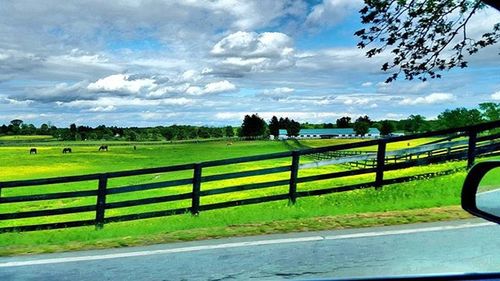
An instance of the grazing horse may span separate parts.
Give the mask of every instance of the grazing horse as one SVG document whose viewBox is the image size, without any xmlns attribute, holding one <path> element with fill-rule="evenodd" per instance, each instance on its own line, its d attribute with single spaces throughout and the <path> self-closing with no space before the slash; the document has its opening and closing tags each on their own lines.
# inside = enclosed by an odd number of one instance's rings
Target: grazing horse
<svg viewBox="0 0 500 281">
<path fill-rule="evenodd" d="M 63 148 L 62 153 L 64 154 L 73 152 L 72 151 L 72 149 L 68 147 L 67 148 Z"/>
<path fill-rule="evenodd" d="M 30 154 L 37 154 L 37 149 L 35 148 L 31 148 L 30 150 Z"/>
<path fill-rule="evenodd" d="M 108 146 L 106 145 L 101 145 L 98 150 L 99 151 L 108 151 Z"/>
<path fill-rule="evenodd" d="M 229 142 L 225 145 L 230 146 L 234 143 L 230 142 Z"/>
</svg>

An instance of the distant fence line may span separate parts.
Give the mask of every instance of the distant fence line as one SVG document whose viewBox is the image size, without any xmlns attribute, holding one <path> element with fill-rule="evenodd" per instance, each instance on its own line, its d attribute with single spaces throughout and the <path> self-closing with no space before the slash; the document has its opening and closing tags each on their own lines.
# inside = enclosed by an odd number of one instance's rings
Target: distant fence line
<svg viewBox="0 0 500 281">
<path fill-rule="evenodd" d="M 388 179 L 384 179 L 384 172 L 454 160 L 467 160 L 467 168 L 473 164 L 476 156 L 491 155 L 500 155 L 500 134 L 478 136 L 479 133 L 500 127 L 500 120 L 477 125 L 385 139 L 380 139 L 330 146 L 227 159 L 135 170 L 51 178 L 0 182 L 0 204 L 14 204 L 14 203 L 94 196 L 96 200 L 95 204 L 81 206 L 52 209 L 42 209 L 0 214 L 0 221 L 51 216 L 87 212 L 95 212 L 95 219 L 1 227 L 0 232 L 25 231 L 95 225 L 99 229 L 107 223 L 165 216 L 188 213 L 197 214 L 202 211 L 281 200 L 287 200 L 294 205 L 297 198 L 374 187 L 378 189 L 384 185 L 398 183 L 422 177 L 438 176 L 454 172 L 457 169 Z M 96 181 L 96 189 L 55 193 L 46 193 L 16 196 L 1 196 L 1 189 L 79 182 L 84 181 Z M 108 188 L 108 179 L 160 173 L 165 173 L 192 170 L 192 177 L 173 180 Z M 233 200 L 208 204 L 200 204 L 201 197 L 274 187 L 283 185 L 288 186 L 286 193 L 269 195 L 256 198 Z M 203 175 L 204 168 L 284 158 L 291 159 L 290 165 L 210 175 Z M 301 191 L 297 190 L 297 184 L 364 174 L 375 173 L 375 180 L 344 186 Z M 192 185 L 191 191 L 177 194 L 113 202 L 108 202 L 108 197 L 119 194 L 183 185 Z M 386 147 L 388 143 L 438 136 L 444 136 L 461 132 L 467 139 L 443 144 L 439 142 L 419 147 L 387 152 Z M 111 216 L 104 215 L 106 210 L 173 201 L 190 200 L 192 206 L 180 208 Z M 299 177 L 297 172 L 302 169 L 352 161 L 359 162 L 357 157 L 374 162 L 374 166 L 359 169 L 333 172 Z M 248 183 L 213 189 L 202 190 L 201 183 L 273 174 L 289 172 L 289 177 L 285 179 L 254 183 Z M 350 161 L 335 158 L 315 163 L 300 163 L 301 157 L 324 153 L 336 152 L 370 146 L 377 146 L 377 152 L 346 156 Z"/>
</svg>

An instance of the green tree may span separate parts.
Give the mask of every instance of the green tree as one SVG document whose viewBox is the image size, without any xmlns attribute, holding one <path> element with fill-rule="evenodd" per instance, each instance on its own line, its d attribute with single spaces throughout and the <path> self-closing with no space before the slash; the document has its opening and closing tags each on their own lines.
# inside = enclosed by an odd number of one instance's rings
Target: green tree
<svg viewBox="0 0 500 281">
<path fill-rule="evenodd" d="M 10 132 L 12 132 L 14 134 L 20 134 L 21 130 L 21 126 L 23 123 L 23 121 L 19 119 L 15 119 L 10 121 L 10 125 L 8 127 Z"/>
<path fill-rule="evenodd" d="M 40 134 L 44 135 L 49 134 L 49 127 L 48 125 L 44 123 L 44 125 L 43 123 L 40 127 Z"/>
<path fill-rule="evenodd" d="M 301 127 L 300 123 L 291 119 L 287 124 L 286 128 L 287 132 L 287 136 L 292 137 L 297 137 L 299 134 Z"/>
<path fill-rule="evenodd" d="M 279 135 L 280 123 L 277 117 L 275 116 L 273 116 L 270 121 L 268 126 L 269 126 L 270 135 L 273 135 L 275 139 L 277 139 Z"/>
<path fill-rule="evenodd" d="M 486 102 L 487 103 L 483 103 L 479 104 L 479 108 L 481 112 L 484 119 L 489 121 L 493 121 L 500 120 L 500 103 Z"/>
<path fill-rule="evenodd" d="M 369 132 L 370 125 L 370 119 L 365 115 L 364 117 L 360 117 L 354 122 L 353 127 L 354 132 L 358 135 L 363 136 Z"/>
<path fill-rule="evenodd" d="M 206 127 L 201 127 L 199 128 L 198 129 L 198 136 L 201 138 L 205 138 L 203 139 L 210 138 L 210 132 L 208 128 Z"/>
<path fill-rule="evenodd" d="M 360 10 L 361 22 L 367 26 L 355 32 L 360 39 L 358 48 L 364 48 L 370 45 L 376 45 L 365 53 L 370 58 L 385 51 L 391 53 L 392 61 L 385 62 L 380 69 L 391 73 L 385 82 L 390 82 L 394 80 L 402 73 L 407 80 L 417 78 L 424 81 L 430 78 L 440 78 L 441 76 L 438 72 L 458 67 L 463 68 L 468 66 L 464 55 L 472 55 L 482 48 L 495 44 L 500 37 L 500 23 L 496 24 L 492 30 L 474 38 L 470 37 L 472 33 L 468 32 L 467 25 L 474 14 L 479 10 L 483 8 L 485 3 L 500 10 L 500 2 L 496 0 L 423 0 L 419 1 L 399 0 L 365 0 L 365 7 Z"/>
<path fill-rule="evenodd" d="M 355 121 L 362 122 L 367 122 L 369 125 L 370 127 L 373 123 L 372 120 L 368 117 L 370 116 L 364 115 L 366 116 L 361 116 Z"/>
<path fill-rule="evenodd" d="M 423 131 L 425 126 L 425 117 L 417 114 L 418 115 L 410 115 L 406 120 L 405 119 L 403 124 L 405 132 L 415 133 Z"/>
<path fill-rule="evenodd" d="M 267 126 L 266 122 L 262 118 L 257 115 L 259 114 L 254 114 L 250 115 L 246 115 L 241 126 L 241 136 L 244 137 L 249 137 L 264 136 L 266 132 Z"/>
<path fill-rule="evenodd" d="M 35 126 L 32 124 L 28 124 L 26 129 L 25 130 L 25 134 L 28 135 L 35 135 L 37 130 Z"/>
<path fill-rule="evenodd" d="M 70 140 L 76 140 L 78 131 L 76 126 L 73 122 L 72 125 L 71 123 L 69 128 L 70 136 Z"/>
<path fill-rule="evenodd" d="M 128 129 L 124 131 L 124 136 L 125 140 L 130 141 L 138 141 L 140 138 L 139 134 L 135 131 L 132 129 Z"/>
<path fill-rule="evenodd" d="M 483 119 L 480 111 L 476 109 L 471 109 L 469 110 L 463 107 L 462 108 L 458 108 L 451 110 L 448 109 L 443 112 L 439 114 L 437 119 L 440 128 L 451 128 L 460 127 L 477 124 L 483 122 Z"/>
<path fill-rule="evenodd" d="M 343 117 L 342 117 L 336 120 L 336 124 L 338 128 L 350 128 L 352 126 L 351 122 L 351 118 L 347 116 Z"/>
<path fill-rule="evenodd" d="M 226 126 L 225 129 L 225 136 L 228 137 L 233 137 L 234 135 L 234 130 L 232 126 Z"/>
<path fill-rule="evenodd" d="M 11 125 L 15 126 L 20 127 L 23 122 L 23 120 L 17 119 L 13 119 L 15 120 L 11 120 L 10 123 Z"/>
<path fill-rule="evenodd" d="M 380 122 L 380 133 L 382 136 L 386 136 L 392 134 L 390 133 L 394 132 L 395 127 L 393 123 L 394 122 L 392 122 L 388 120 L 384 120 Z"/>
</svg>

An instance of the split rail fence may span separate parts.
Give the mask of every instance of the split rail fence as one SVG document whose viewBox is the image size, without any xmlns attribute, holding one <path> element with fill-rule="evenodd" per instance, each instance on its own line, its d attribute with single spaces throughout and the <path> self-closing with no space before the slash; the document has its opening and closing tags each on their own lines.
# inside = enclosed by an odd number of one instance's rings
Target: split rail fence
<svg viewBox="0 0 500 281">
<path fill-rule="evenodd" d="M 87 197 L 95 197 L 95 203 L 79 206 L 52 208 L 43 208 L 26 211 L 0 213 L 0 232 L 29 231 L 95 225 L 98 229 L 109 223 L 158 217 L 187 213 L 196 214 L 203 211 L 281 200 L 288 200 L 293 204 L 298 198 L 365 188 L 380 188 L 385 185 L 404 182 L 420 177 L 446 174 L 448 171 L 384 179 L 384 172 L 455 160 L 466 160 L 469 168 L 478 156 L 493 155 L 500 155 L 500 135 L 499 131 L 500 121 L 495 121 L 478 125 L 375 140 L 323 147 L 236 158 L 126 171 L 27 180 L 5 181 L 0 183 L 0 207 L 16 203 Z M 87 190 L 8 196 L 2 195 L 2 190 L 45 186 L 49 192 L 51 185 L 95 181 L 95 188 Z M 112 179 L 161 173 L 170 173 L 178 171 L 191 171 L 192 176 L 180 179 L 115 187 L 108 186 L 108 181 Z M 278 186 L 286 186 L 282 193 L 263 196 L 255 198 L 232 200 L 207 204 L 200 204 L 201 197 L 268 188 Z M 297 190 L 297 184 L 320 181 L 370 173 L 375 174 L 375 180 L 362 183 L 312 190 Z M 219 174 L 203 175 L 204 169 L 274 159 L 289 159 L 291 164 L 245 171 L 233 171 Z M 116 194 L 122 194 L 187 185 L 192 187 L 189 192 L 113 202 L 108 202 L 108 198 Z M 215 182 L 231 179 L 237 179 L 270 174 L 289 173 L 286 179 L 254 183 L 246 183 L 222 188 L 202 189 L 202 183 Z M 145 211 L 129 214 L 107 215 L 106 211 L 118 208 L 125 208 L 181 200 L 190 202 L 190 206 L 163 210 Z M 299 169 L 303 169 L 362 161 L 372 161 L 374 166 L 299 177 Z M 386 151 L 387 144 L 427 137 L 444 137 L 442 139 L 426 145 L 394 151 Z M 47 217 L 85 212 L 95 212 L 94 218 L 60 222 L 46 222 Z M 343 153 L 343 157 L 335 157 L 314 162 L 300 163 L 301 157 L 317 155 L 324 153 L 339 155 Z M 44 222 L 25 225 L 6 225 L 1 222 L 44 217 Z M 344 151 L 357 149 L 376 145 L 376 152 L 359 154 Z"/>
</svg>

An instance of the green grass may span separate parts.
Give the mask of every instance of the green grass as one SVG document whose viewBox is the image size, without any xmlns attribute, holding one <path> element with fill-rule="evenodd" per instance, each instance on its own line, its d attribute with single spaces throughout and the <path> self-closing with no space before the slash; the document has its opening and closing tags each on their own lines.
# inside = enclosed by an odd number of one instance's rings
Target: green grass
<svg viewBox="0 0 500 281">
<path fill-rule="evenodd" d="M 247 141 L 235 142 L 229 147 L 225 141 L 193 144 L 143 145 L 137 145 L 137 150 L 133 150 L 133 146 L 115 146 L 113 142 L 109 143 L 109 152 L 98 152 L 98 146 L 81 146 L 73 147 L 73 153 L 62 155 L 62 148 L 71 145 L 62 142 L 55 145 L 37 148 L 38 155 L 29 155 L 29 148 L 21 147 L 0 147 L 0 168 L 2 172 L 1 180 L 14 180 L 56 176 L 94 173 L 115 171 L 173 165 L 177 164 L 199 162 L 208 160 L 221 159 L 285 151 L 285 147 L 280 142 L 258 141 Z"/>
<path fill-rule="evenodd" d="M 290 206 L 284 201 L 259 204 L 204 212 L 193 218 L 190 214 L 127 222 L 107 224 L 103 230 L 97 231 L 90 227 L 34 232 L 0 234 L 0 254 L 37 252 L 101 247 L 148 243 L 152 241 L 189 240 L 207 237 L 206 232 L 214 234 L 208 237 L 223 237 L 237 234 L 239 226 L 253 225 L 249 228 L 243 227 L 240 234 L 255 234 L 272 232 L 301 230 L 300 222 L 313 225 L 322 217 L 333 217 L 367 213 L 411 210 L 403 219 L 390 219 L 396 223 L 433 219 L 432 215 L 421 217 L 413 215 L 415 210 L 437 207 L 456 206 L 460 201 L 460 190 L 466 172 L 460 172 L 452 175 L 388 186 L 380 190 L 368 189 L 311 197 L 299 198 L 296 205 Z M 110 146 L 110 152 L 97 152 L 97 147 L 75 147 L 72 154 L 62 154 L 61 149 L 65 144 L 54 146 L 40 147 L 38 155 L 30 155 L 24 147 L 0 147 L 0 157 L 1 181 L 94 173 L 154 167 L 284 151 L 289 148 L 282 142 L 262 141 L 235 142 L 230 147 L 223 141 L 192 144 L 150 145 L 139 145 L 137 151 L 130 146 Z M 94 196 L 80 198 L 9 204 L 0 204 L 0 213 L 96 204 Z M 11 196 L 79 190 L 95 190 L 97 186 L 96 180 L 78 183 L 6 189 L 2 189 L 2 196 Z M 288 192 L 288 185 L 269 188 L 202 197 L 201 205 L 239 199 L 252 198 Z M 229 165 L 203 169 L 203 175 L 249 170 L 290 164 L 290 158 Z M 110 187 L 192 177 L 192 170 L 166 174 L 162 173 L 109 180 Z M 368 174 L 299 184 L 298 191 L 304 191 L 374 181 L 374 174 Z M 190 192 L 192 187 L 188 185 L 123 194 L 109 195 L 107 201 L 112 202 Z M 191 206 L 189 200 L 107 210 L 105 216 L 111 216 Z M 386 179 L 409 175 L 460 168 L 465 166 L 464 160 L 422 167 L 417 167 L 384 173 Z M 256 182 L 288 179 L 289 172 L 269 175 L 227 180 L 202 184 L 202 190 Z M 0 227 L 70 220 L 94 219 L 94 212 L 19 220 L 1 221 Z M 299 170 L 299 177 L 352 169 L 343 165 Z M 350 223 L 354 226 L 367 226 L 371 223 Z M 457 213 L 446 218 L 455 218 L 464 216 Z M 169 235 L 176 232 L 175 238 Z M 350 225 L 346 221 L 341 225 Z M 305 158 L 300 161 L 311 161 Z"/>
<path fill-rule="evenodd" d="M 17 141 L 34 141 L 49 140 L 53 140 L 53 137 L 49 135 L 3 135 L 5 136 L 0 136 L 0 141 L 10 141 L 14 142 Z"/>
<path fill-rule="evenodd" d="M 370 139 L 361 139 L 357 138 L 355 139 L 316 139 L 300 140 L 301 144 L 311 147 L 321 147 L 326 146 L 339 145 L 348 143 L 359 142 L 365 141 Z M 441 138 L 422 138 L 418 139 L 406 141 L 395 142 L 387 144 L 387 151 L 393 150 L 397 150 L 402 149 L 411 148 L 428 143 L 432 141 L 440 139 Z M 352 150 L 371 151 L 376 151 L 378 146 L 368 146 L 366 147 L 356 148 Z"/>
<path fill-rule="evenodd" d="M 217 210 L 201 214 L 196 217 L 185 215 L 111 224 L 98 231 L 91 227 L 84 227 L 46 231 L 19 233 L 6 233 L 0 235 L 0 256 L 59 252 L 64 251 L 123 247 L 218 238 L 268 234 L 366 227 L 402 224 L 420 222 L 429 222 L 470 218 L 470 215 L 457 206 L 440 207 L 399 211 L 387 211 L 379 212 L 331 215 L 324 215 L 313 217 L 300 217 L 304 207 L 298 210 L 297 206 L 274 205 L 269 203 L 263 204 L 256 210 L 256 206 L 238 207 L 227 210 Z M 281 215 L 260 217 L 256 214 L 250 217 L 251 212 L 267 211 L 278 214 L 277 209 Z"/>
<path fill-rule="evenodd" d="M 494 168 L 485 174 L 480 183 L 479 182 L 478 192 L 483 192 L 492 190 L 500 188 L 500 168 Z"/>
</svg>

